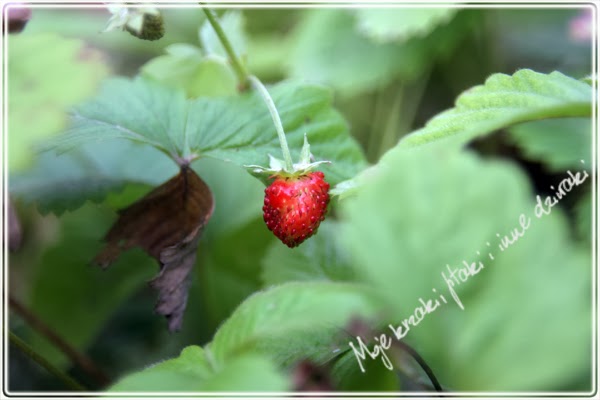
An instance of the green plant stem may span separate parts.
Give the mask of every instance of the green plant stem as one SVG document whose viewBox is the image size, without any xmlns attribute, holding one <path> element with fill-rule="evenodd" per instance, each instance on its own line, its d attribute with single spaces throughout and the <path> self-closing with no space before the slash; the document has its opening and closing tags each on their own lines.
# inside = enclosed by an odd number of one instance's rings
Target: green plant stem
<svg viewBox="0 0 600 400">
<path fill-rule="evenodd" d="M 213 14 L 211 10 L 203 7 L 203 10 L 208 20 L 218 37 L 226 52 L 227 53 L 232 66 L 238 78 L 240 90 L 244 90 L 247 88 L 249 76 L 248 72 L 237 56 L 230 42 L 218 21 Z M 199 4 L 203 5 L 205 4 L 201 3 Z"/>
<path fill-rule="evenodd" d="M 287 171 L 293 171 L 293 165 L 287 141 L 280 117 L 275 105 L 269 93 L 259 79 L 254 76 L 249 76 L 249 80 L 256 91 L 258 91 L 268 108 L 277 132 L 281 147 Z"/>
<path fill-rule="evenodd" d="M 231 44 L 220 24 L 209 9 L 203 8 L 209 22 L 213 28 L 225 50 L 229 58 L 233 68 L 238 78 L 240 87 L 243 91 L 250 82 L 255 90 L 259 92 L 269 110 L 277 132 L 285 163 L 286 170 L 290 172 L 294 169 L 289 149 L 279 114 L 271 97 L 267 90 L 257 77 L 250 75 L 235 53 Z"/>
<path fill-rule="evenodd" d="M 51 374 L 59 379 L 68 387 L 77 391 L 86 391 L 87 389 L 79 383 L 59 369 L 52 365 L 51 363 L 38 353 L 19 337 L 12 332 L 9 331 L 9 340 L 26 355 L 35 362 L 46 369 Z"/>
</svg>

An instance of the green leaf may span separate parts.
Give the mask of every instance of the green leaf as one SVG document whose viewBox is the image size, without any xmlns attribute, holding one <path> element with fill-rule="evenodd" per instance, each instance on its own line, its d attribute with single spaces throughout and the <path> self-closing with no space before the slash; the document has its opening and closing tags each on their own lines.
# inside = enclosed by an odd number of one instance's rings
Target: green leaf
<svg viewBox="0 0 600 400">
<path fill-rule="evenodd" d="M 64 128 L 67 122 L 66 109 L 83 100 L 94 93 L 100 80 L 107 74 L 108 69 L 98 51 L 85 46 L 83 41 L 63 38 L 57 35 L 48 33 L 30 34 L 11 35 L 8 44 L 8 81 L 8 96 L 10 100 L 8 119 L 8 126 L 10 142 L 9 167 L 12 171 L 22 170 L 30 166 L 34 154 L 32 145 L 39 140 L 57 133 Z"/>
<path fill-rule="evenodd" d="M 318 232 L 315 236 L 305 242 L 302 246 L 292 249 L 281 245 L 280 241 L 272 241 L 266 255 L 262 261 L 262 280 L 265 286 L 278 284 L 290 281 L 314 281 L 318 280 L 333 281 L 352 281 L 354 277 L 347 253 L 339 246 L 336 236 L 339 232 L 338 224 L 327 220 L 320 225 Z"/>
<path fill-rule="evenodd" d="M 167 180 L 177 173 L 176 165 L 153 147 L 144 146 L 120 139 L 115 139 L 94 143 L 85 144 L 73 151 L 59 156 L 49 152 L 40 155 L 34 167 L 24 172 L 11 174 L 8 187 L 13 195 L 26 202 L 36 202 L 41 213 L 54 212 L 60 214 L 66 210 L 76 210 L 88 200 L 96 202 L 102 201 L 108 193 L 121 190 L 128 184 L 155 186 Z"/>
<path fill-rule="evenodd" d="M 160 391 L 196 391 L 200 390 L 202 380 L 207 379 L 213 372 L 204 350 L 200 347 L 196 346 L 190 346 L 183 349 L 179 357 L 164 361 L 149 367 L 142 371 L 130 374 L 120 380 L 108 390 L 113 392 L 127 391 L 147 392 Z"/>
<path fill-rule="evenodd" d="M 168 54 L 154 58 L 141 67 L 141 75 L 170 87 L 183 90 L 189 98 L 204 96 L 210 97 L 235 94 L 237 81 L 235 75 L 229 66 L 223 60 L 203 56 L 200 50 L 192 45 L 176 44 L 165 48 Z"/>
<path fill-rule="evenodd" d="M 381 303 L 374 293 L 359 285 L 328 282 L 294 282 L 274 287 L 255 294 L 244 301 L 216 333 L 214 339 L 208 346 L 214 357 L 215 362 L 222 363 L 239 353 L 250 349 L 266 354 L 278 364 L 286 367 L 303 359 L 311 359 L 317 362 L 326 362 L 348 347 L 348 341 L 343 329 L 353 317 L 372 318 L 380 309 Z"/>
<path fill-rule="evenodd" d="M 239 165 L 256 164 L 268 165 L 268 154 L 279 154 L 280 148 L 270 114 L 259 96 L 252 93 L 237 97 L 213 98 L 203 98 L 187 101 L 183 92 L 171 89 L 143 79 L 132 80 L 119 78 L 106 81 L 98 98 L 76 108 L 71 128 L 63 135 L 55 139 L 50 146 L 62 152 L 85 142 L 103 140 L 111 138 L 123 138 L 152 145 L 160 149 L 175 159 L 190 158 L 194 155 L 219 159 Z M 270 92 L 279 111 L 292 153 L 293 158 L 297 159 L 306 133 L 312 146 L 312 152 L 317 158 L 330 160 L 333 164 L 321 167 L 331 185 L 353 176 L 365 166 L 364 157 L 357 143 L 351 138 L 343 118 L 331 108 L 331 93 L 323 87 L 291 82 L 284 82 L 271 87 Z"/>
<path fill-rule="evenodd" d="M 291 384 L 289 380 L 273 362 L 264 356 L 256 354 L 243 354 L 227 362 L 222 370 L 206 382 L 204 389 L 207 391 L 220 391 L 235 392 L 254 391 L 261 392 L 268 391 L 281 392 L 290 390 Z"/>
<path fill-rule="evenodd" d="M 543 162 L 554 171 L 564 171 L 570 168 L 591 170 L 592 164 L 592 123 L 591 119 L 576 118 L 568 119 L 555 119 L 530 122 L 514 126 L 509 130 L 511 139 L 522 149 L 526 158 L 530 160 Z"/>
<path fill-rule="evenodd" d="M 403 7 L 389 8 L 365 8 L 356 9 L 357 25 L 357 29 L 366 36 L 377 42 L 388 42 L 392 41 L 403 42 L 415 36 L 425 36 L 431 32 L 436 26 L 447 22 L 453 17 L 457 10 L 456 8 L 407 8 Z"/>
<path fill-rule="evenodd" d="M 157 392 L 161 391 L 176 392 L 203 392 L 218 391 L 222 392 L 249 391 L 284 391 L 288 389 L 289 384 L 285 378 L 268 359 L 255 354 L 244 354 L 231 360 L 221 368 L 216 370 L 211 366 L 209 353 L 197 346 L 190 346 L 182 350 L 180 357 L 156 364 L 142 371 L 127 375 L 109 389 L 110 392 Z"/>
<path fill-rule="evenodd" d="M 450 51 L 471 25 L 473 15 L 467 12 L 459 16 L 449 24 L 441 27 L 425 38 L 414 38 L 404 43 L 375 43 L 357 32 L 353 15 L 348 10 L 320 9 L 306 12 L 305 16 L 293 33 L 290 42 L 293 46 L 287 64 L 290 75 L 333 86 L 336 90 L 345 96 L 350 96 L 388 84 L 396 78 L 404 82 L 412 81 L 419 78 L 435 58 Z"/>
<path fill-rule="evenodd" d="M 567 223 L 558 205 L 550 215 L 537 218 L 534 212 L 536 203 L 525 175 L 511 163 L 493 161 L 483 161 L 469 152 L 458 152 L 440 143 L 409 150 L 398 148 L 387 153 L 355 196 L 343 202 L 343 227 L 341 237 L 350 256 L 359 281 L 372 285 L 394 305 L 395 314 L 390 323 L 397 324 L 409 317 L 420 304 L 419 299 L 440 301 L 440 307 L 411 329 L 405 339 L 422 354 L 445 386 L 454 390 L 497 391 L 541 391 L 560 390 L 587 373 L 590 363 L 591 325 L 589 276 L 591 272 L 590 247 L 583 249 L 570 240 Z M 454 300 L 441 273 L 463 266 L 463 261 L 470 263 L 480 261 L 485 265 L 479 273 L 453 288 L 465 309 Z M 499 238 L 518 228 L 521 213 L 531 219 L 530 226 L 517 242 L 502 252 L 499 248 Z M 444 295 L 448 303 L 444 304 L 438 295 Z"/>
<path fill-rule="evenodd" d="M 457 98 L 455 107 L 435 116 L 422 128 L 411 133 L 399 142 L 400 147 L 411 147 L 443 139 L 453 145 L 462 145 L 476 137 L 481 136 L 517 123 L 546 118 L 579 117 L 591 117 L 592 89 L 589 85 L 564 75 L 556 71 L 549 74 L 538 73 L 524 68 L 511 76 L 503 74 L 494 74 L 487 79 L 485 84 L 471 88 Z"/>
<path fill-rule="evenodd" d="M 94 207 L 84 207 L 73 213 L 65 214 L 60 220 L 60 230 L 57 236 L 58 242 L 43 252 L 32 279 L 29 305 L 33 313 L 46 323 L 59 335 L 77 349 L 84 350 L 91 344 L 97 334 L 117 308 L 152 277 L 157 267 L 155 262 L 139 251 L 129 252 L 119 259 L 114 269 L 107 273 L 98 268 L 89 267 L 94 254 L 102 247 L 99 240 L 108 228 L 113 217 L 111 212 Z M 28 341 L 36 350 L 50 359 L 53 363 L 62 364 L 67 361 L 63 353 L 59 351 L 43 337 L 35 335 Z"/>
</svg>

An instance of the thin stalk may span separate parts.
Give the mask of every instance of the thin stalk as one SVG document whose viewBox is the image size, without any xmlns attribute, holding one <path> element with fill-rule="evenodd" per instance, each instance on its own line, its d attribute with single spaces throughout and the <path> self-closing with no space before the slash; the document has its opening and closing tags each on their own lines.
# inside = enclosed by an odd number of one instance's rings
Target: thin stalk
<svg viewBox="0 0 600 400">
<path fill-rule="evenodd" d="M 268 108 L 275 126 L 280 143 L 287 171 L 289 172 L 293 171 L 293 164 L 287 141 L 280 117 L 275 105 L 269 93 L 259 79 L 254 76 L 249 76 L 248 78 L 254 89 L 260 94 Z"/>
<path fill-rule="evenodd" d="M 51 363 L 38 353 L 19 337 L 12 332 L 9 331 L 9 341 L 13 344 L 32 360 L 44 368 L 51 374 L 63 382 L 68 388 L 78 391 L 86 391 L 87 389 L 79 383 L 59 369 L 52 365 Z"/>
<path fill-rule="evenodd" d="M 74 364 L 78 366 L 88 375 L 95 380 L 98 385 L 103 386 L 107 385 L 110 381 L 107 375 L 101 370 L 96 365 L 93 361 L 84 354 L 80 352 L 67 342 L 30 310 L 14 298 L 9 295 L 9 301 L 10 309 L 16 313 L 36 331 L 42 335 L 71 360 Z"/>
<path fill-rule="evenodd" d="M 206 8 L 202 8 L 208 20 L 211 25 L 224 48 L 228 56 L 232 66 L 237 76 L 241 90 L 245 90 L 247 87 L 247 83 L 249 78 L 249 74 L 248 72 L 237 56 L 230 42 L 217 19 L 216 19 L 211 10 Z"/>
<path fill-rule="evenodd" d="M 209 9 L 203 8 L 207 18 L 228 55 L 230 61 L 239 81 L 240 89 L 243 90 L 247 87 L 248 81 L 252 84 L 253 88 L 258 91 L 268 108 L 275 126 L 280 143 L 287 172 L 293 171 L 293 163 L 279 114 L 271 97 L 266 89 L 259 79 L 251 75 L 240 61 L 220 24 Z"/>
</svg>

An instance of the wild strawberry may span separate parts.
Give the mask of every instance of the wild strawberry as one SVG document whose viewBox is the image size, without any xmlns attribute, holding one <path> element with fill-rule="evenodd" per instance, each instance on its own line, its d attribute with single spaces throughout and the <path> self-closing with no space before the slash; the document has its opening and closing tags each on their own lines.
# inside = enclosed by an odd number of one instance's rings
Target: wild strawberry
<svg viewBox="0 0 600 400">
<path fill-rule="evenodd" d="M 305 134 L 299 162 L 295 164 L 291 164 L 291 156 L 287 156 L 288 162 L 269 156 L 270 164 L 268 168 L 256 165 L 246 165 L 251 173 L 263 181 L 266 185 L 263 209 L 263 218 L 268 228 L 286 245 L 291 248 L 295 247 L 311 236 L 315 234 L 326 213 L 330 198 L 329 193 L 330 184 L 325 181 L 323 172 L 310 171 L 318 165 L 331 162 L 327 161 L 314 161 L 310 151 L 308 140 Z"/>
<path fill-rule="evenodd" d="M 265 189 L 265 196 L 263 210 L 263 218 L 268 228 L 285 244 L 291 248 L 296 247 L 309 237 L 315 234 L 320 224 L 324 219 L 329 201 L 329 185 L 324 179 L 324 173 L 316 171 L 296 176 L 277 176 L 273 182 Z"/>
</svg>

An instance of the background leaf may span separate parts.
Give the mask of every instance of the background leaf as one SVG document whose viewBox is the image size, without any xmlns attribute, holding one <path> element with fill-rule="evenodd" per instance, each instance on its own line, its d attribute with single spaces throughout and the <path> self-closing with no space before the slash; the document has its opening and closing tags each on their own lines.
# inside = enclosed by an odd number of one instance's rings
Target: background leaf
<svg viewBox="0 0 600 400">
<path fill-rule="evenodd" d="M 85 45 L 81 40 L 67 39 L 55 34 L 13 34 L 8 41 L 8 71 L 10 75 L 8 116 L 10 141 L 9 166 L 12 171 L 23 170 L 32 163 L 33 155 L 32 145 L 44 137 L 57 133 L 66 126 L 67 120 L 65 109 L 85 99 L 94 93 L 100 80 L 109 73 L 101 52 Z"/>
<path fill-rule="evenodd" d="M 546 118 L 577 117 L 590 117 L 591 113 L 592 88 L 586 84 L 556 71 L 546 75 L 526 69 L 522 69 L 511 76 L 500 74 L 494 74 L 487 79 L 485 84 L 471 88 L 457 98 L 455 107 L 434 117 L 424 127 L 413 132 L 400 141 L 400 146 L 407 147 L 425 144 L 436 140 L 445 139 L 459 145 L 463 144 L 474 138 L 517 123 Z"/>
<path fill-rule="evenodd" d="M 339 230 L 338 223 L 326 219 L 320 226 L 317 235 L 302 246 L 292 249 L 282 245 L 276 241 L 272 242 L 262 262 L 262 281 L 266 286 L 279 284 L 290 281 L 352 281 L 354 272 L 351 267 L 347 252 L 340 247 L 336 238 Z"/>
<path fill-rule="evenodd" d="M 522 149 L 526 158 L 530 160 L 542 162 L 554 171 L 564 171 L 570 168 L 574 168 L 578 170 L 585 169 L 589 171 L 592 167 L 591 147 L 592 141 L 592 119 L 576 118 L 568 119 L 554 119 L 535 121 L 517 125 L 510 128 L 510 137 L 515 144 Z"/>
<path fill-rule="evenodd" d="M 61 220 L 61 228 L 57 243 L 44 252 L 38 265 L 33 280 L 29 307 L 38 317 L 76 348 L 84 350 L 91 344 L 99 330 L 107 321 L 117 307 L 125 301 L 156 272 L 154 263 L 138 251 L 129 252 L 118 261 L 110 273 L 91 267 L 90 263 L 94 254 L 102 246 L 99 240 L 108 228 L 108 211 L 89 206 L 64 216 Z M 32 334 L 30 342 L 40 353 L 57 363 L 63 364 L 66 360 L 64 355 L 43 338 Z"/>
<path fill-rule="evenodd" d="M 165 49 L 167 54 L 152 59 L 141 67 L 141 76 L 157 81 L 170 87 L 183 90 L 189 98 L 204 96 L 234 95 L 236 91 L 236 78 L 230 67 L 223 60 L 203 56 L 200 49 L 190 45 L 180 44 L 174 44 Z"/>
<path fill-rule="evenodd" d="M 357 24 L 357 28 L 360 32 L 378 42 L 388 42 L 392 41 L 403 42 L 415 36 L 425 36 L 431 32 L 436 26 L 448 22 L 453 16 L 457 12 L 457 8 L 413 8 L 397 7 L 395 8 L 360 8 L 356 10 Z"/>
<path fill-rule="evenodd" d="M 329 84 L 345 96 L 355 95 L 370 88 L 376 88 L 389 83 L 395 78 L 405 82 L 414 80 L 423 74 L 426 65 L 437 57 L 450 51 L 456 44 L 471 22 L 473 15 L 466 13 L 447 26 L 441 27 L 425 39 L 415 38 L 402 44 L 390 43 L 375 43 L 356 32 L 354 16 L 346 10 L 308 10 L 304 19 L 295 30 L 293 39 L 296 43 L 288 61 L 289 71 L 292 76 L 304 78 L 314 82 Z"/>
</svg>

